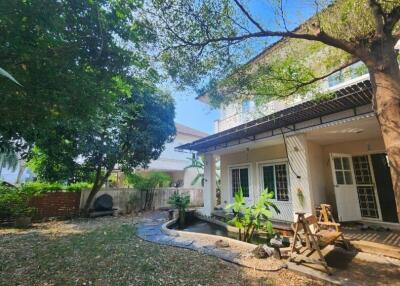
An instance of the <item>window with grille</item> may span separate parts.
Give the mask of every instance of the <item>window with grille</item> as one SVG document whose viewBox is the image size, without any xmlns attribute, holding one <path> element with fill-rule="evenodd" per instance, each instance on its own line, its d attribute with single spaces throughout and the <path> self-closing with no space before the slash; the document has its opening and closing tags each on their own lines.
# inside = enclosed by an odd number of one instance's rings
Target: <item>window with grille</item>
<svg viewBox="0 0 400 286">
<path fill-rule="evenodd" d="M 233 197 L 237 191 L 238 192 L 239 192 L 241 188 L 244 196 L 245 197 L 249 197 L 249 171 L 248 167 L 243 167 L 239 168 L 233 168 L 231 169 L 232 191 Z"/>
<path fill-rule="evenodd" d="M 275 195 L 274 198 L 279 201 L 289 201 L 288 177 L 287 172 L 287 168 L 286 164 L 277 164 L 275 165 L 268 165 L 262 167 L 262 177 L 263 185 L 264 189 L 268 189 L 269 191 L 273 191 Z"/>
<path fill-rule="evenodd" d="M 371 171 L 369 161 L 368 155 L 363 155 L 361 156 L 353 156 L 353 162 L 354 170 L 360 207 L 362 217 L 373 218 L 379 218 L 377 207 L 377 202 L 375 197 L 375 193 Z"/>
</svg>

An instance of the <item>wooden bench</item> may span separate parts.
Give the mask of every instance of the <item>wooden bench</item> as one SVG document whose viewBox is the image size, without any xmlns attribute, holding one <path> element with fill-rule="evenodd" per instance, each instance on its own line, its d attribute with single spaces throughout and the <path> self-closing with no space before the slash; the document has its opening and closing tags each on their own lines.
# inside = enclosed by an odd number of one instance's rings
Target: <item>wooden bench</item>
<svg viewBox="0 0 400 286">
<path fill-rule="evenodd" d="M 312 215 L 305 217 L 305 213 L 296 213 L 298 217 L 296 223 L 292 225 L 294 232 L 294 239 L 289 260 L 290 261 L 298 260 L 311 263 L 317 263 L 323 265 L 329 274 L 331 274 L 326 261 L 321 251 L 326 245 L 332 244 L 339 239 L 343 241 L 345 248 L 348 249 L 349 245 L 342 232 L 331 229 L 322 229 L 316 216 Z M 313 253 L 317 253 L 319 259 L 315 259 L 310 257 Z"/>
<path fill-rule="evenodd" d="M 320 204 L 320 208 L 317 208 L 317 213 L 319 213 L 318 218 L 318 224 L 319 224 L 321 228 L 325 228 L 329 229 L 333 228 L 338 232 L 340 232 L 340 223 L 337 223 L 334 218 L 332 214 L 331 207 L 331 205 L 327 204 Z"/>
</svg>

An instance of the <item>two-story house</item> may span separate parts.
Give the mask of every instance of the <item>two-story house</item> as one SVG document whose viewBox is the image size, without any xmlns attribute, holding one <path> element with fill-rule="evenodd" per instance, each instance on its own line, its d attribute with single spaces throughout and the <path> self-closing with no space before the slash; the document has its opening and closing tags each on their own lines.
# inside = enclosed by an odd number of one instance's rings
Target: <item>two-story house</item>
<svg viewBox="0 0 400 286">
<path fill-rule="evenodd" d="M 265 188 L 274 191 L 275 196 L 273 200 L 280 210 L 279 214 L 275 212 L 273 220 L 291 222 L 295 219 L 295 212 L 315 213 L 315 208 L 322 203 L 330 203 L 340 221 L 364 221 L 399 226 L 389 166 L 379 125 L 372 108 L 372 90 L 368 74 L 362 63 L 355 63 L 334 74 L 320 82 L 320 88 L 335 95 L 325 99 L 315 100 L 312 94 L 303 97 L 295 96 L 283 99 L 275 99 L 262 106 L 257 106 L 250 100 L 220 106 L 221 118 L 215 122 L 215 134 L 178 147 L 180 149 L 196 151 L 205 155 L 206 161 L 203 213 L 211 216 L 215 206 L 215 161 L 220 159 L 221 179 L 221 201 L 224 206 L 231 202 L 235 193 L 241 188 L 249 203 L 254 202 Z M 252 60 L 249 64 L 261 64 L 275 57 L 283 56 L 280 52 L 288 43 L 284 38 L 268 48 Z M 209 100 L 206 94 L 197 98 L 207 104 Z M 318 57 L 310 53 L 310 60 L 318 61 Z"/>
</svg>

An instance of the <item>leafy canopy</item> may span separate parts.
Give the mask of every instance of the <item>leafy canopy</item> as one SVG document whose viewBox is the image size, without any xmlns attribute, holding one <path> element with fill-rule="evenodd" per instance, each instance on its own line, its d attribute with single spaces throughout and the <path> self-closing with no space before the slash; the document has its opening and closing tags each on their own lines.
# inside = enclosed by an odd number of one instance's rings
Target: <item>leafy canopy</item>
<svg viewBox="0 0 400 286">
<path fill-rule="evenodd" d="M 370 52 L 384 40 L 394 46 L 394 39 L 398 39 L 400 12 L 400 5 L 399 1 L 371 0 L 345 0 L 331 1 L 327 0 L 307 1 L 266 1 L 257 5 L 258 9 L 264 9 L 266 17 L 261 19 L 250 9 L 257 1 L 226 0 L 222 1 L 204 0 L 185 0 L 165 1 L 153 0 L 150 5 L 151 17 L 157 19 L 158 33 L 162 35 L 161 50 L 161 58 L 167 71 L 179 84 L 196 88 L 200 94 L 206 93 L 214 106 L 234 101 L 255 98 L 256 103 L 261 104 L 273 98 L 289 96 L 295 94 L 303 96 L 314 90 L 319 94 L 318 83 L 336 70 L 361 59 L 370 69 L 375 66 L 380 57 Z M 260 49 L 274 43 L 270 50 L 246 64 Z M 288 12 L 294 8 L 289 6 L 299 7 L 295 17 Z M 276 44 L 277 39 L 282 41 Z"/>
<path fill-rule="evenodd" d="M 17 85 L 5 77 L 0 77 L 0 111 L 2 118 L 0 125 L 0 147 L 9 146 L 26 151 L 27 146 L 50 144 L 66 144 L 72 135 L 62 134 L 84 129 L 94 121 L 98 113 L 109 105 L 117 95 L 126 92 L 126 86 L 132 86 L 132 80 L 145 78 L 152 81 L 157 80 L 157 74 L 150 66 L 144 48 L 155 39 L 149 23 L 142 22 L 135 15 L 143 4 L 141 0 L 108 1 L 104 0 L 93 1 L 89 0 L 79 1 L 68 0 L 54 1 L 18 1 L 6 0 L 0 2 L 0 10 L 2 14 L 0 21 L 0 51 L 2 68 L 15 77 L 22 86 Z"/>
</svg>

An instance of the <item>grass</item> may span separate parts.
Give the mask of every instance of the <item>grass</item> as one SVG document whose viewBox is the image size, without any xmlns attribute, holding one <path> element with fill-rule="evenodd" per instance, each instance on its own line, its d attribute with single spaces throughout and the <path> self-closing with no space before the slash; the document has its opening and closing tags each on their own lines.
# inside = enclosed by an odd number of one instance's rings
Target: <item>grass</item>
<svg viewBox="0 0 400 286">
<path fill-rule="evenodd" d="M 58 222 L 43 224 L 30 231 L 7 230 L 0 233 L 0 285 L 197 285 L 272 285 L 276 284 L 287 285 L 313 285 L 313 282 L 286 271 L 275 273 L 263 274 L 250 270 L 241 268 L 212 257 L 203 255 L 193 251 L 158 245 L 146 242 L 136 237 L 134 233 L 135 229 L 131 219 L 117 219 L 109 218 L 96 220 L 94 224 L 88 221 L 78 222 Z"/>
</svg>

